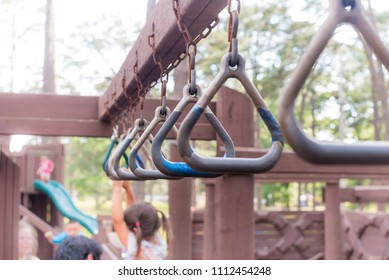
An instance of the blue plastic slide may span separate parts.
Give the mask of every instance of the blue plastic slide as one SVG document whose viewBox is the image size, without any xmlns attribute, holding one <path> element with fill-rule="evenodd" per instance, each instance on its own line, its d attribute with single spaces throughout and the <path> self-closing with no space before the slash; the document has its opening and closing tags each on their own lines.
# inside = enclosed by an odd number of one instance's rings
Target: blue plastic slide
<svg viewBox="0 0 389 280">
<path fill-rule="evenodd" d="M 68 192 L 64 187 L 64 186 L 55 181 L 49 181 L 48 183 L 38 180 L 34 180 L 34 187 L 37 189 L 42 191 L 48 195 L 54 203 L 60 213 L 71 220 L 77 221 L 88 230 L 91 234 L 98 234 L 98 223 L 96 219 L 81 212 L 74 204 Z"/>
</svg>

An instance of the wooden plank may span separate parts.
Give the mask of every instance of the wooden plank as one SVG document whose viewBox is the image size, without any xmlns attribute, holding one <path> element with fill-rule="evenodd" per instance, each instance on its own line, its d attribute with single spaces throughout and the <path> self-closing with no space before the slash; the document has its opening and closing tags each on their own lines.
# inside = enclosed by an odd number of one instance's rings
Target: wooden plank
<svg viewBox="0 0 389 280">
<path fill-rule="evenodd" d="M 389 187 L 385 186 L 370 186 L 366 187 L 360 186 L 354 187 L 355 191 L 355 195 L 358 202 L 389 202 Z"/>
<path fill-rule="evenodd" d="M 14 94 L 16 93 L 0 93 L 0 114 L 2 117 L 33 118 L 48 118 L 65 119 L 88 120 L 98 120 L 98 103 L 99 97 L 95 96 L 81 96 L 59 95 L 38 94 L 22 93 Z"/>
<path fill-rule="evenodd" d="M 50 218 L 47 211 L 49 200 L 48 196 L 43 194 L 30 194 L 29 196 L 31 208 L 30 209 L 33 213 L 45 222 L 50 223 L 49 220 Z M 53 248 L 52 244 L 48 243 L 42 232 L 38 232 L 38 241 L 39 245 L 38 258 L 45 260 L 49 260 L 53 258 Z"/>
<path fill-rule="evenodd" d="M 87 121 L 99 121 L 98 116 L 98 107 L 99 97 L 95 96 L 85 96 L 53 95 L 42 94 L 20 93 L 4 93 L 0 92 L 0 116 L 4 118 L 52 119 Z M 161 105 L 161 99 L 149 98 L 145 100 L 144 109 L 144 115 L 146 119 L 150 119 L 154 117 L 156 108 Z M 175 100 L 167 100 L 167 106 L 172 109 L 175 108 L 179 101 Z M 212 102 L 209 106 L 212 111 L 216 112 L 216 103 Z M 205 118 L 202 118 L 198 123 L 206 123 Z M 188 112 L 183 112 L 184 117 Z"/>
<path fill-rule="evenodd" d="M 52 120 L 33 119 L 5 118 L 0 118 L 0 134 L 6 135 L 15 134 L 22 134 L 46 136 L 68 136 L 91 137 L 110 137 L 112 134 L 112 124 L 96 121 Z M 212 127 L 207 124 L 200 124 L 194 128 L 192 135 L 192 140 L 214 140 L 216 136 Z M 166 139 L 174 139 L 173 135 L 170 133 Z"/>
<path fill-rule="evenodd" d="M 50 231 L 54 233 L 54 234 L 58 234 L 59 232 L 51 226 L 36 215 L 32 212 L 22 205 L 19 205 L 19 211 L 20 215 L 25 217 L 30 224 L 39 230 L 44 233 L 48 231 Z"/>
<path fill-rule="evenodd" d="M 280 173 L 275 172 L 271 173 L 255 174 L 255 181 L 262 183 L 279 183 L 300 182 L 334 182 L 339 180 L 339 176 L 335 174 L 327 174 L 307 173 L 303 173 L 306 171 L 302 170 L 300 174 Z"/>
<path fill-rule="evenodd" d="M 17 208 L 20 202 L 19 188 L 17 188 L 18 178 L 18 168 L 8 156 L 2 151 L 0 151 L 0 218 L 2 222 L 0 224 L 0 259 L 5 259 L 9 260 L 18 258 L 18 224 L 19 216 Z"/>
<path fill-rule="evenodd" d="M 5 170 L 6 174 L 5 203 L 5 207 L 7 211 L 5 219 L 3 222 L 7 225 L 7 229 L 5 232 L 5 238 L 6 242 L 5 247 L 6 256 L 10 256 L 10 258 L 17 257 L 13 253 L 13 249 L 15 249 L 15 245 L 17 244 L 15 240 L 16 239 L 14 234 L 18 234 L 18 231 L 14 232 L 14 225 L 18 223 L 18 215 L 15 215 L 15 211 L 13 210 L 14 206 L 19 204 L 19 198 L 17 201 L 13 201 L 14 196 L 13 193 L 13 188 L 18 186 L 14 185 L 15 181 L 14 172 L 13 172 L 15 167 L 10 158 L 6 157 L 5 156 L 6 162 Z"/>
<path fill-rule="evenodd" d="M 18 257 L 18 240 L 14 237 L 18 236 L 19 228 L 19 212 L 18 205 L 20 205 L 20 202 L 21 198 L 19 186 L 20 186 L 20 174 L 21 174 L 20 170 L 21 170 L 17 164 L 13 164 L 13 175 L 14 181 L 12 185 L 13 196 L 11 199 L 13 202 L 13 220 L 14 222 L 12 228 L 13 236 L 12 240 L 14 248 L 12 253 L 13 255 L 13 259 L 17 259 Z M 13 159 L 12 162 L 14 162 Z"/>
<path fill-rule="evenodd" d="M 344 202 L 371 202 L 382 203 L 389 202 L 389 186 L 357 186 L 350 188 L 341 188 L 341 201 Z"/>
<path fill-rule="evenodd" d="M 6 157 L 2 151 L 0 151 L 0 220 L 4 222 L 0 222 L 0 259 L 4 260 L 5 259 L 9 259 L 9 256 L 6 255 L 6 251 L 5 248 L 6 244 L 6 240 L 7 222 L 11 222 L 6 220 L 6 186 Z"/>
<path fill-rule="evenodd" d="M 112 124 L 99 121 L 97 115 L 97 105 L 98 101 L 97 97 L 64 96 L 58 95 L 14 94 L 7 94 L 3 93 L 0 97 L 0 134 L 4 135 L 17 134 L 24 134 L 46 136 L 69 136 L 92 137 L 110 137 L 112 133 Z M 205 118 L 201 118 L 192 135 L 192 139 L 197 140 L 212 140 L 216 137 L 213 129 Z M 155 108 L 159 106 L 161 102 L 159 99 L 148 99 L 145 104 L 144 117 L 149 120 L 153 118 L 155 114 Z M 169 108 L 173 108 L 177 105 L 178 101 L 174 100 L 169 100 L 167 104 Z M 177 123 L 178 127 L 188 111 L 184 111 L 182 116 Z M 209 107 L 215 112 L 216 103 L 212 102 Z M 169 134 L 167 139 L 174 139 L 173 135 Z"/>
<path fill-rule="evenodd" d="M 140 80 L 145 87 L 155 80 L 159 78 L 160 72 L 159 68 L 154 62 L 152 57 L 153 53 L 152 48 L 148 45 L 149 37 L 152 33 L 154 28 L 155 46 L 158 53 L 162 60 L 162 64 L 164 68 L 175 61 L 179 55 L 185 51 L 185 44 L 181 32 L 178 30 L 177 23 L 172 6 L 172 0 L 160 0 L 155 7 L 149 17 L 144 27 L 120 69 L 99 101 L 99 119 L 106 120 L 120 112 L 114 104 L 118 104 L 122 107 L 128 106 L 131 100 L 138 100 L 137 87 L 133 68 L 136 62 L 138 66 L 138 72 Z M 227 4 L 227 0 L 180 0 L 179 3 L 182 17 L 193 39 L 205 29 L 217 16 Z M 125 94 L 122 88 L 125 88 Z"/>
<path fill-rule="evenodd" d="M 95 121 L 58 120 L 42 119 L 6 118 L 0 117 L 0 134 L 4 134 L 8 135 L 13 134 L 22 134 L 48 136 L 69 136 L 92 137 L 110 137 L 112 133 L 112 126 L 106 123 Z"/>
</svg>

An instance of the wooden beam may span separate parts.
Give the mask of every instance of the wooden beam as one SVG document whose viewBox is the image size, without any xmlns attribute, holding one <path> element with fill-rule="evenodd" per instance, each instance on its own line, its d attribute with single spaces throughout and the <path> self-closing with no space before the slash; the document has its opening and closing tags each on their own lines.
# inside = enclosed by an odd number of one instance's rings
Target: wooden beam
<svg viewBox="0 0 389 280">
<path fill-rule="evenodd" d="M 155 47 L 158 54 L 162 59 L 162 64 L 165 69 L 179 57 L 185 50 L 185 44 L 181 33 L 178 28 L 176 18 L 172 7 L 172 0 L 160 0 L 155 7 L 149 17 L 143 29 L 128 55 L 123 64 L 100 100 L 99 105 L 99 118 L 105 121 L 121 112 L 118 108 L 129 106 L 130 100 L 138 101 L 137 84 L 135 80 L 134 66 L 137 61 L 138 75 L 144 87 L 147 87 L 153 81 L 159 78 L 160 72 L 159 67 L 153 62 L 153 49 L 148 45 L 150 35 L 152 35 L 154 25 L 154 35 Z M 180 0 L 179 3 L 182 17 L 193 39 L 203 32 L 217 17 L 217 16 L 227 4 L 227 0 Z"/>
<path fill-rule="evenodd" d="M 17 93 L 0 93 L 0 117 L 29 118 L 45 118 L 64 119 L 87 120 L 94 120 L 98 121 L 98 97 L 94 96 L 81 96 L 59 95 L 19 93 Z"/>
<path fill-rule="evenodd" d="M 58 234 L 59 232 L 50 225 L 41 219 L 36 215 L 32 212 L 22 205 L 20 203 L 19 208 L 19 214 L 25 218 L 26 218 L 28 223 L 29 223 L 33 226 L 39 230 L 44 233 L 50 231 L 54 233 L 54 234 Z"/>
<path fill-rule="evenodd" d="M 98 119 L 98 97 L 92 96 L 75 96 L 36 94 L 20 94 L 0 93 L 0 135 L 21 134 L 48 136 L 70 136 L 93 137 L 110 137 L 112 133 L 112 124 L 108 122 L 103 122 Z M 197 140 L 214 140 L 216 136 L 214 131 L 205 118 L 201 118 L 192 135 L 192 139 Z M 147 99 L 144 106 L 144 117 L 148 120 L 152 119 L 155 114 L 155 108 L 159 106 L 161 102 L 159 99 Z M 177 105 L 178 101 L 174 100 L 170 100 L 166 103 L 169 108 L 173 108 Z M 215 112 L 216 102 L 210 103 L 210 108 Z M 178 123 L 178 126 L 187 112 L 186 110 Z M 167 139 L 172 139 L 173 135 L 169 135 Z"/>
<path fill-rule="evenodd" d="M 10 135 L 11 134 L 21 134 L 45 136 L 69 136 L 92 137 L 110 137 L 112 133 L 112 126 L 106 123 L 95 121 L 86 122 L 84 121 L 55 120 L 35 119 L 4 118 L 0 118 L 0 134 Z"/>
<path fill-rule="evenodd" d="M 359 186 L 355 187 L 341 188 L 341 202 L 355 202 L 359 203 L 364 202 L 368 203 L 369 202 L 384 203 L 389 202 L 389 186 Z"/>
</svg>

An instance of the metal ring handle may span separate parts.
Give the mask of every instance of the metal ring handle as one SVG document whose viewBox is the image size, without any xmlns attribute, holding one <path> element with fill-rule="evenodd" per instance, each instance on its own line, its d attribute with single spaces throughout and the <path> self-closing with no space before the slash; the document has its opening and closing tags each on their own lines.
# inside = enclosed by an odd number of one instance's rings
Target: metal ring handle
<svg viewBox="0 0 389 280">
<path fill-rule="evenodd" d="M 120 166 L 120 158 L 125 154 L 126 150 L 129 146 L 135 137 L 138 133 L 144 130 L 144 126 L 140 126 L 140 119 L 137 119 L 134 123 L 134 127 L 128 130 L 126 137 L 119 143 L 112 158 L 110 162 L 111 166 L 109 167 L 110 173 L 116 180 L 145 180 L 142 178 L 140 178 L 131 172 L 126 170 Z M 144 125 L 147 125 L 147 121 L 143 119 Z"/>
<path fill-rule="evenodd" d="M 107 176 L 109 176 L 108 163 L 108 161 L 112 152 L 114 148 L 119 142 L 117 138 L 113 138 L 110 144 L 107 149 L 103 159 L 102 164 L 103 169 Z"/>
<path fill-rule="evenodd" d="M 108 177 L 110 177 L 110 174 L 112 170 L 110 172 L 109 167 L 109 161 L 111 157 L 112 152 L 117 144 L 118 146 L 119 141 L 117 138 L 113 138 L 104 156 L 104 158 L 102 164 L 103 169 Z M 129 167 L 129 164 L 128 157 L 126 153 L 125 154 L 124 152 L 123 157 L 125 161 L 125 166 L 128 170 Z M 137 164 L 138 164 L 143 167 L 145 165 L 144 164 L 141 158 L 137 155 Z"/>
<path fill-rule="evenodd" d="M 240 55 L 238 55 L 238 63 L 236 68 L 232 69 L 229 65 L 231 58 L 231 53 L 227 53 L 221 60 L 221 69 L 204 94 L 188 114 L 181 124 L 177 140 L 179 152 L 183 159 L 192 167 L 199 170 L 204 170 L 216 172 L 239 173 L 257 173 L 264 172 L 272 168 L 280 158 L 283 148 L 284 139 L 282 135 L 280 126 L 278 122 L 266 105 L 260 93 L 250 79 L 245 71 L 245 59 Z M 205 109 L 217 92 L 228 78 L 234 78 L 240 81 L 248 95 L 256 107 L 262 119 L 265 123 L 272 137 L 272 146 L 264 156 L 257 158 L 231 158 L 209 157 L 201 156 L 194 151 L 190 144 L 189 139 L 191 133 L 197 121 L 203 113 L 207 114 Z"/>
<path fill-rule="evenodd" d="M 169 176 L 163 173 L 158 170 L 146 170 L 138 165 L 136 163 L 136 156 L 138 152 L 147 139 L 152 135 L 153 130 L 160 122 L 164 122 L 170 114 L 170 110 L 167 106 L 163 114 L 164 107 L 160 106 L 155 109 L 155 115 L 153 119 L 147 126 L 142 134 L 132 149 L 129 156 L 129 163 L 131 171 L 138 177 L 145 179 L 180 179 L 180 177 L 174 176 Z"/>
<path fill-rule="evenodd" d="M 115 170 L 114 171 L 113 159 L 116 155 L 117 150 L 114 147 L 115 145 L 112 145 L 112 148 L 108 159 L 105 165 L 105 167 L 104 169 L 108 177 L 113 180 L 121 180 L 121 179 L 117 174 Z M 122 155 L 125 161 L 125 167 L 127 168 L 129 167 L 128 162 L 128 157 L 126 153 L 125 153 Z M 118 138 L 116 138 L 116 141 L 112 141 L 117 143 L 116 145 L 118 145 L 120 143 Z M 124 138 L 124 135 L 122 135 L 121 139 Z"/>
<path fill-rule="evenodd" d="M 201 89 L 197 86 L 196 95 L 191 95 L 189 92 L 189 85 L 186 85 L 183 90 L 183 97 L 172 112 L 158 132 L 155 136 L 152 146 L 152 156 L 155 166 L 163 173 L 172 176 L 199 177 L 212 178 L 221 176 L 223 173 L 215 173 L 198 171 L 189 166 L 186 162 L 174 162 L 167 160 L 161 152 L 162 144 L 169 132 L 173 129 L 173 133 L 177 131 L 175 125 L 184 110 L 189 104 L 197 102 L 199 96 L 201 96 Z M 228 136 L 226 147 L 226 156 L 234 156 L 234 146 L 232 140 Z M 220 127 L 216 125 L 217 133 L 223 134 L 227 133 L 221 125 L 222 131 L 220 131 Z"/>
<path fill-rule="evenodd" d="M 355 4 L 351 10 L 346 10 L 343 5 L 341 0 L 330 0 L 330 10 L 327 18 L 317 33 L 312 39 L 300 61 L 296 68 L 293 72 L 289 81 L 285 86 L 282 91 L 279 102 L 279 114 L 281 126 L 287 140 L 290 145 L 296 152 L 300 156 L 309 162 L 321 164 L 389 164 L 389 142 L 379 141 L 375 141 L 351 144 L 331 143 L 316 140 L 306 135 L 303 130 L 300 124 L 297 123 L 294 112 L 295 101 L 314 65 L 328 43 L 338 25 L 343 22 L 347 22 L 353 24 L 360 32 L 366 41 L 371 47 L 377 56 L 389 71 L 389 52 L 380 39 L 378 35 L 364 15 L 359 0 L 355 0 Z"/>
</svg>

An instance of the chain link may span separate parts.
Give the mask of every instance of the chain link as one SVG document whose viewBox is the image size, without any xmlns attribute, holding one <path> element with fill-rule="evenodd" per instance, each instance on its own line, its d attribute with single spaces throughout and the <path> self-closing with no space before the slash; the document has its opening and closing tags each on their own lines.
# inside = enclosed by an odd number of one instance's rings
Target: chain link
<svg viewBox="0 0 389 280">
<path fill-rule="evenodd" d="M 148 44 L 153 50 L 153 60 L 160 70 L 163 75 L 158 78 L 151 81 L 148 86 L 144 87 L 139 75 L 138 62 L 138 58 L 133 66 L 133 70 L 138 91 L 137 101 L 139 102 L 140 97 L 146 93 L 158 83 L 158 80 L 162 81 L 164 80 L 168 81 L 169 73 L 174 69 L 189 55 L 193 56 L 197 53 L 197 49 L 196 45 L 203 39 L 207 38 L 213 30 L 220 22 L 220 17 L 216 18 L 193 39 L 192 38 L 187 27 L 182 18 L 180 11 L 179 0 L 173 0 L 173 7 L 177 20 L 178 27 L 183 36 L 186 46 L 185 51 L 179 54 L 177 58 L 165 68 L 163 67 L 162 58 L 156 50 L 155 33 L 155 28 L 154 23 L 152 34 L 148 38 Z M 126 97 L 128 97 L 125 88 L 125 75 L 123 75 L 122 83 L 123 91 Z M 190 71 L 194 69 L 194 59 L 189 59 L 193 61 L 189 65 L 189 75 L 193 76 Z M 134 107 L 137 102 L 132 100 L 130 107 Z M 192 80 L 192 76 L 188 79 Z M 133 112 L 133 109 L 128 110 Z M 138 56 L 136 51 L 136 57 Z"/>
<path fill-rule="evenodd" d="M 234 0 L 229 0 L 228 5 L 229 18 L 228 25 L 228 42 L 230 43 L 229 48 L 229 52 L 231 52 L 231 57 L 230 66 L 233 67 L 237 66 L 238 62 L 238 41 L 237 37 L 239 21 L 240 7 L 240 0 L 235 0 L 237 6 L 233 8 L 232 1 Z"/>
<path fill-rule="evenodd" d="M 155 42 L 155 26 L 153 22 L 152 27 L 152 33 L 148 38 L 148 43 L 151 48 L 152 48 L 153 52 L 153 59 L 155 64 L 159 67 L 160 71 L 160 81 L 166 80 L 167 83 L 168 79 L 168 74 L 164 68 L 162 63 L 162 59 L 160 55 L 158 53 L 156 49 Z"/>
<path fill-rule="evenodd" d="M 186 46 L 186 53 L 188 57 L 188 73 L 189 73 L 188 77 L 188 81 L 190 85 L 190 87 L 189 91 L 191 94 L 195 94 L 197 89 L 196 86 L 196 81 L 195 76 L 196 78 L 195 69 L 195 57 L 197 53 L 197 47 L 192 38 L 187 27 L 182 18 L 179 4 L 179 0 L 173 0 L 173 9 L 176 17 L 178 28 L 181 33 L 183 36 Z"/>
</svg>

